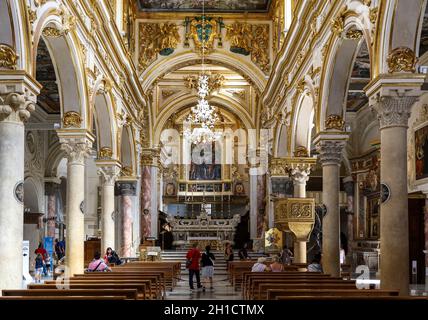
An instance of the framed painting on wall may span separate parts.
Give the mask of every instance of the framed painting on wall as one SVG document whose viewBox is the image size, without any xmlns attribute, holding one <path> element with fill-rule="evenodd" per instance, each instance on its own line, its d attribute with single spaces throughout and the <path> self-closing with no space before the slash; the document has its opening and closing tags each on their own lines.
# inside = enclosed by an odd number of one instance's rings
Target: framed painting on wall
<svg viewBox="0 0 428 320">
<path fill-rule="evenodd" d="M 426 160 L 425 155 L 428 157 L 428 126 L 425 126 L 415 131 L 415 175 L 417 180 L 419 179 L 428 178 L 428 158 Z"/>
</svg>

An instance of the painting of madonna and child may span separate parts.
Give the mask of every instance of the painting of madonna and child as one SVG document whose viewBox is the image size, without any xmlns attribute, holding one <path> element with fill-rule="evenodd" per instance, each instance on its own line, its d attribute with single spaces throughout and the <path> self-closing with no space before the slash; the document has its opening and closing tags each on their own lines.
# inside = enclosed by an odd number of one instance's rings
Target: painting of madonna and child
<svg viewBox="0 0 428 320">
<path fill-rule="evenodd" d="M 219 147 L 216 148 L 216 144 L 214 143 L 206 143 L 192 144 L 191 149 L 191 162 L 189 174 L 189 180 L 221 180 L 222 177 L 221 172 L 221 151 Z"/>
</svg>

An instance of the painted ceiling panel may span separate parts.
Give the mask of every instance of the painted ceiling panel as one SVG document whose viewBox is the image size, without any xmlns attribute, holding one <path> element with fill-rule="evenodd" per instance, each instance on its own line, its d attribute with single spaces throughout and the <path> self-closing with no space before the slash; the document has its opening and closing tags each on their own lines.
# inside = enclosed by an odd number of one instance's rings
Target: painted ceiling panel
<svg viewBox="0 0 428 320">
<path fill-rule="evenodd" d="M 163 12 L 167 11 L 174 12 L 198 12 L 202 11 L 202 6 L 204 1 L 205 11 L 208 12 L 268 12 L 271 0 L 248 0 L 244 1 L 240 0 L 138 0 L 139 10 L 147 12 Z"/>
</svg>

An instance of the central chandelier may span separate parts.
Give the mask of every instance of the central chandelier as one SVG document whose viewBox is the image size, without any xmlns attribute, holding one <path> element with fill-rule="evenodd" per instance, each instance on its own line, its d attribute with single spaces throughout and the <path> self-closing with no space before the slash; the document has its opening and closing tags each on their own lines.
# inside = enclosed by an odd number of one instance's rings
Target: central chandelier
<svg viewBox="0 0 428 320">
<path fill-rule="evenodd" d="M 209 77 L 205 72 L 204 55 L 205 57 L 205 44 L 204 29 L 202 29 L 202 72 L 198 78 L 198 101 L 197 105 L 191 108 L 191 112 L 184 122 L 184 136 L 193 143 L 206 143 L 218 140 L 223 135 L 219 132 L 213 132 L 214 128 L 219 118 L 214 107 L 210 105 L 206 99 L 210 91 L 209 84 Z M 204 1 L 202 1 L 203 9 L 202 15 L 203 25 L 205 20 L 204 9 Z"/>
</svg>

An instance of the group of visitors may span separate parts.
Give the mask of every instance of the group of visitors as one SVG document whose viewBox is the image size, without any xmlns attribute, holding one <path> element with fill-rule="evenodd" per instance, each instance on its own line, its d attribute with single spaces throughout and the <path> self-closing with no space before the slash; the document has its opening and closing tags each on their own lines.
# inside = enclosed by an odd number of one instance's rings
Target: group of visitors
<svg viewBox="0 0 428 320">
<path fill-rule="evenodd" d="M 110 247 L 108 247 L 105 254 L 103 258 L 101 258 L 101 255 L 99 251 L 95 252 L 93 260 L 90 262 L 87 271 L 94 272 L 105 272 L 112 271 L 112 270 L 109 266 L 110 264 L 119 265 L 123 263 L 116 252 Z"/>
<path fill-rule="evenodd" d="M 194 276 L 196 276 L 197 288 L 196 290 L 206 290 L 206 284 L 209 283 L 209 288 L 211 291 L 214 290 L 213 285 L 214 265 L 215 257 L 211 251 L 211 247 L 209 245 L 205 247 L 205 252 L 201 253 L 198 248 L 198 244 L 194 243 L 191 249 L 187 252 L 186 257 L 186 266 L 189 270 L 189 286 L 191 291 L 195 290 L 193 280 Z M 202 276 L 204 285 L 201 284 L 201 276 Z M 200 273 L 200 269 L 202 269 L 202 273 Z M 233 260 L 233 256 L 231 259 Z"/>
<path fill-rule="evenodd" d="M 251 270 L 251 272 L 283 272 L 284 270 L 284 266 L 280 261 L 280 257 L 276 255 L 272 257 L 272 263 L 269 265 L 266 264 L 267 258 L 265 257 L 259 257 L 257 261 L 253 266 Z"/>
</svg>

